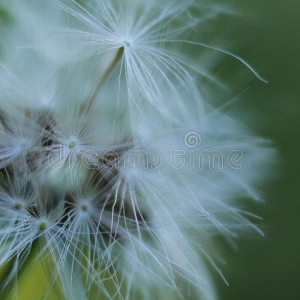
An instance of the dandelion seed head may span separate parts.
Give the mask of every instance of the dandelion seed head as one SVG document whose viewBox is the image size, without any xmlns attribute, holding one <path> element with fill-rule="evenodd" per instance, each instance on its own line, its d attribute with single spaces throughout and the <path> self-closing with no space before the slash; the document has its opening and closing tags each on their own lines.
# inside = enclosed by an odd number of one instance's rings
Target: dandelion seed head
<svg viewBox="0 0 300 300">
<path fill-rule="evenodd" d="M 16 203 L 14 206 L 15 210 L 20 210 L 22 207 L 21 203 Z"/>
<path fill-rule="evenodd" d="M 129 40 L 124 40 L 122 43 L 124 46 L 129 47 L 131 46 L 132 42 L 128 41 Z"/>
<path fill-rule="evenodd" d="M 204 79 L 215 80 L 202 69 L 200 55 L 194 56 L 198 47 L 235 57 L 259 77 L 253 67 L 238 56 L 226 50 L 186 39 L 189 35 L 198 40 L 196 24 L 205 33 L 206 21 L 216 17 L 223 10 L 210 4 L 201 6 L 194 1 L 186 1 L 94 0 L 82 1 L 70 0 L 54 1 L 42 0 L 34 12 L 46 10 L 48 16 L 59 12 L 56 18 L 58 30 L 51 31 L 51 41 L 55 40 L 59 49 L 69 49 L 58 60 L 54 58 L 58 51 L 45 49 L 48 21 L 41 19 L 28 21 L 36 35 L 32 38 L 30 47 L 17 47 L 17 55 L 7 55 L 6 62 L 15 72 L 0 63 L 0 85 L 4 92 L 0 96 L 0 171 L 2 176 L 0 184 L 0 266 L 13 259 L 14 265 L 1 290 L 15 282 L 19 271 L 29 259 L 33 245 L 39 244 L 39 252 L 35 259 L 48 267 L 48 259 L 53 264 L 45 297 L 57 278 L 66 299 L 93 297 L 92 293 L 112 299 L 133 299 L 161 297 L 160 290 L 170 293 L 170 298 L 186 298 L 184 286 L 193 286 L 197 299 L 216 299 L 214 285 L 206 261 L 223 276 L 215 262 L 214 235 L 221 234 L 227 239 L 235 238 L 240 232 L 251 229 L 261 233 L 256 224 L 249 221 L 248 216 L 256 218 L 239 205 L 237 199 L 243 197 L 259 199 L 259 193 L 255 187 L 259 181 L 264 182 L 266 162 L 274 153 L 264 139 L 259 139 L 226 116 L 222 109 L 211 108 L 202 97 L 201 90 L 207 87 Z M 18 27 L 31 13 L 32 3 L 19 6 L 27 10 L 18 9 Z M 234 148 L 244 153 L 236 165 L 221 165 L 225 160 L 236 163 L 235 156 L 232 161 L 227 159 Z M 233 167 L 246 165 L 243 157 L 253 161 L 259 166 L 251 172 Z M 203 152 L 210 159 L 209 154 L 221 154 L 218 164 L 211 167 L 212 162 L 202 157 Z M 186 137 L 192 133 L 201 141 L 192 145 Z M 204 12 L 198 15 L 190 13 L 199 6 Z M 195 53 L 180 45 L 194 47 Z M 113 295 L 107 286 L 107 282 L 113 286 Z M 15 10 L 18 1 L 14 1 L 11 12 Z"/>
<path fill-rule="evenodd" d="M 12 198 L 11 204 L 12 202 L 12 206 L 14 210 L 19 212 L 23 211 L 24 212 L 27 207 L 27 204 L 25 200 L 20 198 L 14 198 L 13 200 Z"/>
<path fill-rule="evenodd" d="M 84 198 L 80 198 L 76 204 L 76 206 L 78 210 L 79 213 L 83 215 L 88 215 L 92 213 L 92 211 L 96 209 L 94 205 L 92 204 L 90 200 Z"/>
<path fill-rule="evenodd" d="M 39 227 L 38 225 L 39 231 L 41 231 L 42 232 L 46 230 L 47 226 L 48 225 L 44 222 L 39 223 Z"/>
<path fill-rule="evenodd" d="M 125 49 L 129 48 L 134 47 L 134 39 L 133 39 L 129 36 L 121 36 L 117 39 L 116 43 L 125 48 Z"/>
<path fill-rule="evenodd" d="M 81 207 L 82 211 L 87 212 L 88 210 L 88 206 L 86 204 L 82 204 Z"/>
<path fill-rule="evenodd" d="M 74 149 L 76 146 L 77 145 L 75 141 L 73 140 L 71 140 L 68 145 L 69 149 Z"/>
</svg>

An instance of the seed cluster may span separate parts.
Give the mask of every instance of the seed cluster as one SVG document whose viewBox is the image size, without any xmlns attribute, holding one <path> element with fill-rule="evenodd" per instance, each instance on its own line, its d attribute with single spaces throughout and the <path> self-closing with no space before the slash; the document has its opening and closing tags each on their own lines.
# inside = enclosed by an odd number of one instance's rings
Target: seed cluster
<svg viewBox="0 0 300 300">
<path fill-rule="evenodd" d="M 211 85 L 204 85 L 210 80 L 213 86 L 224 87 L 215 77 L 202 67 L 199 49 L 236 59 L 250 70 L 259 80 L 266 81 L 248 62 L 227 50 L 196 41 L 200 33 L 210 29 L 210 20 L 216 19 L 222 12 L 221 6 L 194 0 L 85 0 L 41 0 L 36 2 L 12 0 L 3 5 L 16 19 L 9 32 L 8 51 L 0 63 L 0 296 L 18 298 L 18 287 L 26 283 L 26 276 L 18 276 L 33 262 L 39 262 L 43 267 L 49 281 L 40 299 L 46 299 L 56 281 L 62 294 L 61 299 L 133 299 L 217 299 L 207 262 L 223 276 L 214 260 L 216 249 L 214 235 L 223 235 L 226 239 L 235 238 L 240 231 L 251 229 L 261 232 L 257 226 L 248 220 L 249 214 L 236 199 L 260 198 L 255 185 L 265 179 L 266 165 L 274 153 L 268 141 L 255 137 L 238 122 L 227 116 L 222 107 L 217 109 L 210 103 L 205 103 L 199 89 L 207 90 Z M 243 167 L 250 161 L 255 163 L 256 169 L 250 171 Z M 1 268 L 9 265 L 8 273 L 2 279 Z"/>
</svg>

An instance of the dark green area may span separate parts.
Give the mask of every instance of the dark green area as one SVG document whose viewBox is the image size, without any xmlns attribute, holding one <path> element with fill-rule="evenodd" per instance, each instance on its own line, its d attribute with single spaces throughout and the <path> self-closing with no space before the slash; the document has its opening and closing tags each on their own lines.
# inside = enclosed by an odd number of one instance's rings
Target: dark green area
<svg viewBox="0 0 300 300">
<path fill-rule="evenodd" d="M 300 24 L 300 1 L 256 0 L 246 1 L 235 0 L 229 1 L 240 15 L 233 17 L 224 16 L 222 21 L 218 21 L 218 37 L 222 37 L 224 46 L 229 40 L 230 49 L 247 60 L 268 79 L 269 83 L 265 84 L 257 80 L 253 80 L 248 89 L 230 109 L 239 114 L 240 118 L 260 135 L 272 139 L 279 152 L 277 164 L 271 181 L 261 187 L 262 194 L 265 204 L 254 205 L 250 209 L 264 218 L 259 224 L 265 233 L 265 237 L 241 235 L 237 243 L 238 247 L 234 251 L 228 247 L 228 251 L 224 250 L 224 254 L 227 265 L 221 268 L 230 285 L 228 288 L 219 278 L 221 300 L 284 300 L 300 299 L 299 285 L 300 281 L 300 106 L 300 70 L 299 66 L 300 46 L 300 36 L 299 32 Z M 222 63 L 224 74 L 234 73 L 236 63 L 227 57 Z M 229 84 L 235 84 L 228 78 Z"/>
<path fill-rule="evenodd" d="M 0 6 L 0 26 L 4 26 L 5 25 L 11 20 L 11 16 L 10 15 L 5 9 L 1 7 L 1 4 Z"/>
</svg>

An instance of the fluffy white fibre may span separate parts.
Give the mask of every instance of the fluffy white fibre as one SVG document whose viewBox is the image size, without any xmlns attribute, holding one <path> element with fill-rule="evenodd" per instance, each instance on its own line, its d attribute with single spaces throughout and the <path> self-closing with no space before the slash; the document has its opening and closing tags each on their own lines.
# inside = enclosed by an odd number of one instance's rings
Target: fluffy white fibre
<svg viewBox="0 0 300 300">
<path fill-rule="evenodd" d="M 242 207 L 239 198 L 260 200 L 259 186 L 267 179 L 267 170 L 275 153 L 270 142 L 256 136 L 221 110 L 212 108 L 201 97 L 201 78 L 214 79 L 193 57 L 190 47 L 206 49 L 220 55 L 228 55 L 237 59 L 259 79 L 266 81 L 249 63 L 225 49 L 200 42 L 198 28 L 210 29 L 212 19 L 227 12 L 224 7 L 205 1 L 86 0 L 42 1 L 34 2 L 13 1 L 5 6 L 16 19 L 8 32 L 5 55 L 0 64 L 0 165 L 2 178 L 0 184 L 0 267 L 13 260 L 13 264 L 8 276 L 0 285 L 1 294 L 6 295 L 13 285 L 17 290 L 20 281 L 26 282 L 26 276 L 18 279 L 18 273 L 24 266 L 35 244 L 41 249 L 34 261 L 41 261 L 50 280 L 42 299 L 46 298 L 54 282 L 58 279 L 64 299 L 206 299 L 211 300 L 219 298 L 209 271 L 215 268 L 225 278 L 215 261 L 219 254 L 213 237 L 220 234 L 228 240 L 250 230 L 263 234 L 249 219 L 257 218 Z M 22 35 L 17 31 L 22 27 Z"/>
</svg>

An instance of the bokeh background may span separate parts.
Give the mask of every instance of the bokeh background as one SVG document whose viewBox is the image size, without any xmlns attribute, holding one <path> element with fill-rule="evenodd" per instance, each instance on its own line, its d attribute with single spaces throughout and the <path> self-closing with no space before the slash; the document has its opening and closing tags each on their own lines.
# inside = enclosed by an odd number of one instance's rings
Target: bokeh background
<svg viewBox="0 0 300 300">
<path fill-rule="evenodd" d="M 236 81 L 236 73 L 242 69 L 240 63 L 229 57 L 223 57 L 215 71 L 218 77 L 230 86 L 235 93 L 240 93 L 238 100 L 228 107 L 228 112 L 236 116 L 247 125 L 252 128 L 257 135 L 270 139 L 278 150 L 278 154 L 269 178 L 260 187 L 263 203 L 255 203 L 249 206 L 250 210 L 263 218 L 258 224 L 266 235 L 262 237 L 256 234 L 242 235 L 232 246 L 220 241 L 220 245 L 226 265 L 218 264 L 230 286 L 228 287 L 217 273 L 213 275 L 217 283 L 221 300 L 245 300 L 252 299 L 265 300 L 300 299 L 299 285 L 300 281 L 300 70 L 300 1 L 290 0 L 227 0 L 222 2 L 228 4 L 228 9 L 233 10 L 234 14 L 224 15 L 215 21 L 214 29 L 209 33 L 215 35 L 206 37 L 207 41 L 220 46 L 225 46 L 251 63 L 270 82 L 266 84 L 254 78 L 249 71 L 247 82 Z M 0 25 L 2 29 L 11 22 L 10 16 L 2 9 L 0 1 Z M 218 99 L 220 105 L 229 100 L 228 95 Z"/>
<path fill-rule="evenodd" d="M 223 20 L 218 20 L 218 36 L 231 42 L 231 49 L 251 63 L 268 79 L 269 83 L 265 84 L 256 80 L 252 81 L 247 90 L 240 95 L 240 99 L 231 108 L 240 114 L 240 118 L 260 135 L 272 140 L 278 150 L 277 167 L 271 170 L 273 176 L 269 182 L 260 187 L 265 204 L 253 205 L 250 210 L 263 217 L 263 221 L 259 224 L 265 233 L 265 237 L 242 235 L 239 240 L 235 249 L 224 247 L 223 251 L 227 265 L 221 268 L 231 287 L 225 285 L 219 280 L 221 300 L 251 300 L 255 299 L 262 300 L 292 300 L 300 299 L 300 183 L 300 70 L 299 66 L 300 50 L 300 36 L 299 32 L 300 24 L 300 1 L 257 0 L 245 1 L 234 0 L 228 2 L 240 16 L 230 18 L 224 15 Z M 229 64 L 235 64 L 229 58 L 222 63 L 225 68 L 230 68 Z"/>
</svg>

